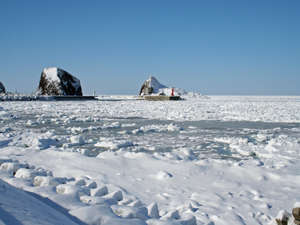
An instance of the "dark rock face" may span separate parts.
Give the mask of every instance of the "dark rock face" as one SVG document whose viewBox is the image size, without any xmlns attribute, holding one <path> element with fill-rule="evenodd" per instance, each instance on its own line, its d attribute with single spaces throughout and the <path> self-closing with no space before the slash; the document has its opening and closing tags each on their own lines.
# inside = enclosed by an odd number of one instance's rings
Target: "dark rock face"
<svg viewBox="0 0 300 225">
<path fill-rule="evenodd" d="M 3 86 L 2 82 L 0 82 L 0 94 L 5 93 L 6 93 L 6 91 L 4 85 Z"/>
<path fill-rule="evenodd" d="M 298 225 L 299 223 L 300 225 L 300 207 L 296 207 L 298 208 L 294 208 L 292 211 L 292 213 L 294 217 L 294 223 Z"/>
<path fill-rule="evenodd" d="M 39 92 L 41 95 L 72 96 L 82 96 L 82 90 L 80 82 L 81 81 L 67 72 L 59 68 L 54 67 L 52 68 L 45 68 L 42 73 L 41 76 L 39 86 Z"/>
<path fill-rule="evenodd" d="M 141 88 L 139 94 L 140 95 L 149 95 L 153 93 L 153 88 L 148 86 L 146 83 L 144 83 Z"/>
</svg>

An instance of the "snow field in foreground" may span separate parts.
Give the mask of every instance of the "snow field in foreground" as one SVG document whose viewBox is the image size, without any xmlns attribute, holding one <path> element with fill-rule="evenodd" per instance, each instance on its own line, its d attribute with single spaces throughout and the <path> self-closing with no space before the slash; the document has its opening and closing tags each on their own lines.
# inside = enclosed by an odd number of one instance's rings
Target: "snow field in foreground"
<svg viewBox="0 0 300 225">
<path fill-rule="evenodd" d="M 294 204 L 299 201 L 299 161 L 300 151 L 299 97 L 212 97 L 208 99 L 199 99 L 176 102 L 157 102 L 133 101 L 107 102 L 2 102 L 0 108 L 0 179 L 0 192 L 8 194 L 0 198 L 0 221 L 7 225 L 11 221 L 20 221 L 24 224 L 39 224 L 39 221 L 47 221 L 43 224 L 83 224 L 242 224 L 274 224 L 276 214 L 284 209 L 290 212 Z M 18 194 L 24 201 L 22 206 L 10 197 Z M 15 187 L 34 193 L 30 194 L 14 188 Z M 23 207 L 23 211 L 15 209 Z"/>
</svg>

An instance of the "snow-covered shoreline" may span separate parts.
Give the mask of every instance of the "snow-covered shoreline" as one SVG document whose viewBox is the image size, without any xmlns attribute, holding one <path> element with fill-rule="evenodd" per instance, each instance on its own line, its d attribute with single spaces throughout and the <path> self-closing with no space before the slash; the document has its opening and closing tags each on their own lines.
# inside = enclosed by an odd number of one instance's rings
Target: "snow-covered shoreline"
<svg viewBox="0 0 300 225">
<path fill-rule="evenodd" d="M 277 213 L 283 209 L 290 211 L 294 204 L 300 201 L 299 191 L 300 119 L 300 96 L 209 96 L 209 98 L 189 98 L 185 101 L 173 102 L 151 102 L 135 100 L 125 101 L 43 102 L 0 102 L 0 178 L 11 185 L 32 192 L 49 199 L 86 224 L 211 224 L 274 224 Z M 19 214 L 11 208 L 10 215 L 17 220 L 25 219 L 25 214 Z M 22 224 L 34 224 L 35 220 L 31 218 Z M 48 224 L 55 224 L 50 219 Z M 45 218 L 44 214 L 37 219 Z"/>
</svg>

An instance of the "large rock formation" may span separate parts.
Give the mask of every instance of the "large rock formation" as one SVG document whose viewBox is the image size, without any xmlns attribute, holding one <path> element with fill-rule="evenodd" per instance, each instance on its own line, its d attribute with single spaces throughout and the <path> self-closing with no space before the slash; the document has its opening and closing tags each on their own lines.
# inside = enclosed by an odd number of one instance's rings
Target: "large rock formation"
<svg viewBox="0 0 300 225">
<path fill-rule="evenodd" d="M 139 94 L 140 96 L 151 95 L 156 96 L 154 95 L 158 95 L 173 96 L 171 95 L 177 96 L 181 96 L 185 98 L 207 98 L 207 97 L 202 95 L 202 94 L 195 92 L 188 92 L 185 90 L 181 88 L 172 87 L 168 87 L 160 83 L 155 77 L 151 76 L 150 75 L 149 79 L 144 82 L 140 90 Z"/>
<path fill-rule="evenodd" d="M 41 76 L 38 90 L 39 94 L 44 95 L 50 95 L 75 96 L 82 96 L 82 90 L 80 82 L 81 81 L 67 72 L 59 68 L 53 67 L 50 68 L 45 68 L 42 73 Z"/>
<path fill-rule="evenodd" d="M 3 94 L 4 93 L 5 95 L 6 91 L 4 85 L 3 86 L 2 82 L 0 82 L 0 94 Z"/>
<path fill-rule="evenodd" d="M 151 76 L 150 75 L 149 79 L 144 82 L 140 90 L 139 95 L 143 96 L 145 95 L 160 94 L 160 92 L 163 93 L 163 89 L 168 88 L 164 85 L 163 85 L 160 83 L 158 81 L 155 77 Z"/>
<path fill-rule="evenodd" d="M 160 83 L 155 77 L 151 76 L 150 75 L 149 79 L 144 82 L 140 90 L 139 94 L 140 96 L 151 95 L 159 95 L 172 96 L 172 95 L 176 96 L 180 96 L 188 94 L 189 93 L 180 88 L 176 88 L 168 87 Z"/>
</svg>

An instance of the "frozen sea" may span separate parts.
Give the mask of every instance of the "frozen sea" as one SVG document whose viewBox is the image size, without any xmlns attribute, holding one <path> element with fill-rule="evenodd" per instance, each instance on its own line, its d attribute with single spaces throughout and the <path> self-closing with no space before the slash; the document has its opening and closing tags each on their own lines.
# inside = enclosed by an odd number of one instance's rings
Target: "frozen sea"
<svg viewBox="0 0 300 225">
<path fill-rule="evenodd" d="M 210 96 L 198 98 L 188 98 L 184 101 L 155 102 L 132 99 L 128 97 L 104 98 L 97 101 L 36 101 L 0 102 L 0 221 L 8 225 L 12 219 L 23 224 L 183 224 L 216 224 L 274 224 L 274 219 L 280 210 L 284 209 L 290 212 L 294 205 L 300 203 L 300 96 Z M 4 191 L 9 192 L 20 191 L 21 198 L 28 194 L 44 207 L 29 204 L 30 200 L 24 200 L 21 208 L 25 208 L 24 212 L 17 211 L 18 202 L 14 202 L 7 196 L 2 198 Z M 40 213 L 30 216 L 27 211 L 52 211 L 51 215 Z"/>
</svg>

